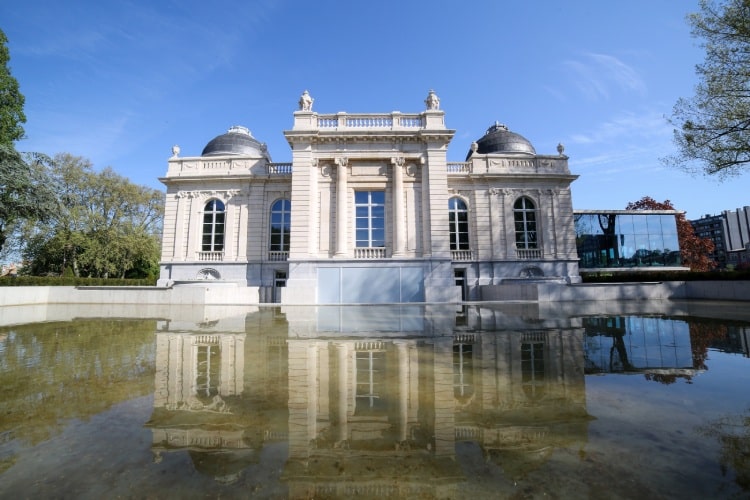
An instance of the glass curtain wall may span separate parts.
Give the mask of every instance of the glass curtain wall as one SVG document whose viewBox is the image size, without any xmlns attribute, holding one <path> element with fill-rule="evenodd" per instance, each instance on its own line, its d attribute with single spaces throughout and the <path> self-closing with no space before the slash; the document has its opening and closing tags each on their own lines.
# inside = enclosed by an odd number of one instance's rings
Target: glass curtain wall
<svg viewBox="0 0 750 500">
<path fill-rule="evenodd" d="M 680 267 L 681 263 L 675 215 L 671 214 L 611 213 L 603 212 L 600 213 L 575 213 L 576 241 L 579 259 L 579 268 L 629 268 L 652 267 Z"/>
</svg>

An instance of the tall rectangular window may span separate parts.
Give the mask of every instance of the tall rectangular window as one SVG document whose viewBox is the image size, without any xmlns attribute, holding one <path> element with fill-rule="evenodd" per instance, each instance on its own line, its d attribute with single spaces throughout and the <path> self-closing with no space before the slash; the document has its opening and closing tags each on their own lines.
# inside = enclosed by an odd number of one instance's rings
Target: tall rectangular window
<svg viewBox="0 0 750 500">
<path fill-rule="evenodd" d="M 357 191 L 355 194 L 355 213 L 356 247 L 363 248 L 380 248 L 385 247 L 385 191 Z"/>
<path fill-rule="evenodd" d="M 450 250 L 467 250 L 470 248 L 469 241 L 469 234 L 468 211 L 465 202 L 458 198 L 454 197 L 449 199 L 449 226 Z"/>
<path fill-rule="evenodd" d="M 221 201 L 217 200 L 211 200 L 205 205 L 203 215 L 202 242 L 201 250 L 205 252 L 212 251 L 223 251 L 224 243 L 225 207 Z"/>
<path fill-rule="evenodd" d="M 290 226 L 291 204 L 289 200 L 283 199 L 279 199 L 272 205 L 270 217 L 270 251 L 281 251 L 288 252 L 290 245 Z"/>
<path fill-rule="evenodd" d="M 355 416 L 372 416 L 381 415 L 385 413 L 387 409 L 387 399 L 383 393 L 384 388 L 383 384 L 386 373 L 386 365 L 385 352 L 381 351 L 356 351 L 356 395 Z"/>
</svg>

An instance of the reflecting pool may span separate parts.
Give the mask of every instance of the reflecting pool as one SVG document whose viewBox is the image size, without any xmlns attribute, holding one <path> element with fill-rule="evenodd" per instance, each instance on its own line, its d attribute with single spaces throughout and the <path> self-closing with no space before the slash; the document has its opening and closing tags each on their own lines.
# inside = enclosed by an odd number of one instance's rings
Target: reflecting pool
<svg viewBox="0 0 750 500">
<path fill-rule="evenodd" d="M 746 304 L 641 301 L 620 303 L 556 304 L 511 303 L 456 306 L 409 305 L 401 306 L 108 308 L 103 306 L 0 309 L 0 425 L 0 497 L 101 498 L 105 497 L 406 498 L 735 498 L 750 495 L 750 315 Z"/>
</svg>

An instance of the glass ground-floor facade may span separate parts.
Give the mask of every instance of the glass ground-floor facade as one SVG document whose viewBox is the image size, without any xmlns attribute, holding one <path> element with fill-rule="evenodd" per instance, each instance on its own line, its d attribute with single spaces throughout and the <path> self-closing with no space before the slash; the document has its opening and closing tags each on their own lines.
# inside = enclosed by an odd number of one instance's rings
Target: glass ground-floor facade
<svg viewBox="0 0 750 500">
<path fill-rule="evenodd" d="M 677 211 L 636 211 L 617 210 L 613 211 L 574 211 L 576 239 L 580 270 L 604 268 L 649 268 L 682 267 L 676 221 Z"/>
</svg>

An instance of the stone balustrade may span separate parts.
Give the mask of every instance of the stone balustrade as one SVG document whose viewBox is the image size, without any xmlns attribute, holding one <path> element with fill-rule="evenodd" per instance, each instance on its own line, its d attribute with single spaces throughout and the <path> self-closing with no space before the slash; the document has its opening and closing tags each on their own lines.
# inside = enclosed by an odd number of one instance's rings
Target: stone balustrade
<svg viewBox="0 0 750 500">
<path fill-rule="evenodd" d="M 402 114 L 398 113 L 382 114 L 355 114 L 339 113 L 334 115 L 328 114 L 317 116 L 317 128 L 322 129 L 329 129 L 334 128 L 338 130 L 345 129 L 387 129 L 389 130 L 403 128 L 424 128 L 422 116 L 414 114 Z"/>
<path fill-rule="evenodd" d="M 269 251 L 268 254 L 268 261 L 272 261 L 276 262 L 280 261 L 284 261 L 288 260 L 289 251 Z"/>
<path fill-rule="evenodd" d="M 453 261 L 469 261 L 474 260 L 473 250 L 452 250 L 451 252 Z"/>
<path fill-rule="evenodd" d="M 223 261 L 224 257 L 224 251 L 202 251 L 201 252 L 197 252 L 196 259 L 202 262 L 218 262 Z"/>
<path fill-rule="evenodd" d="M 543 257 L 543 253 L 542 249 L 516 249 L 516 257 L 523 260 L 542 259 Z"/>
<path fill-rule="evenodd" d="M 357 259 L 382 259 L 386 257 L 386 249 L 381 247 L 375 248 L 354 248 L 354 257 Z"/>
<path fill-rule="evenodd" d="M 447 171 L 449 174 L 453 174 L 472 173 L 472 162 L 447 162 Z"/>
<path fill-rule="evenodd" d="M 264 159 L 213 158 L 192 157 L 190 158 L 170 159 L 168 176 L 218 175 L 248 175 L 292 176 L 292 162 L 274 163 L 266 163 Z"/>
</svg>

